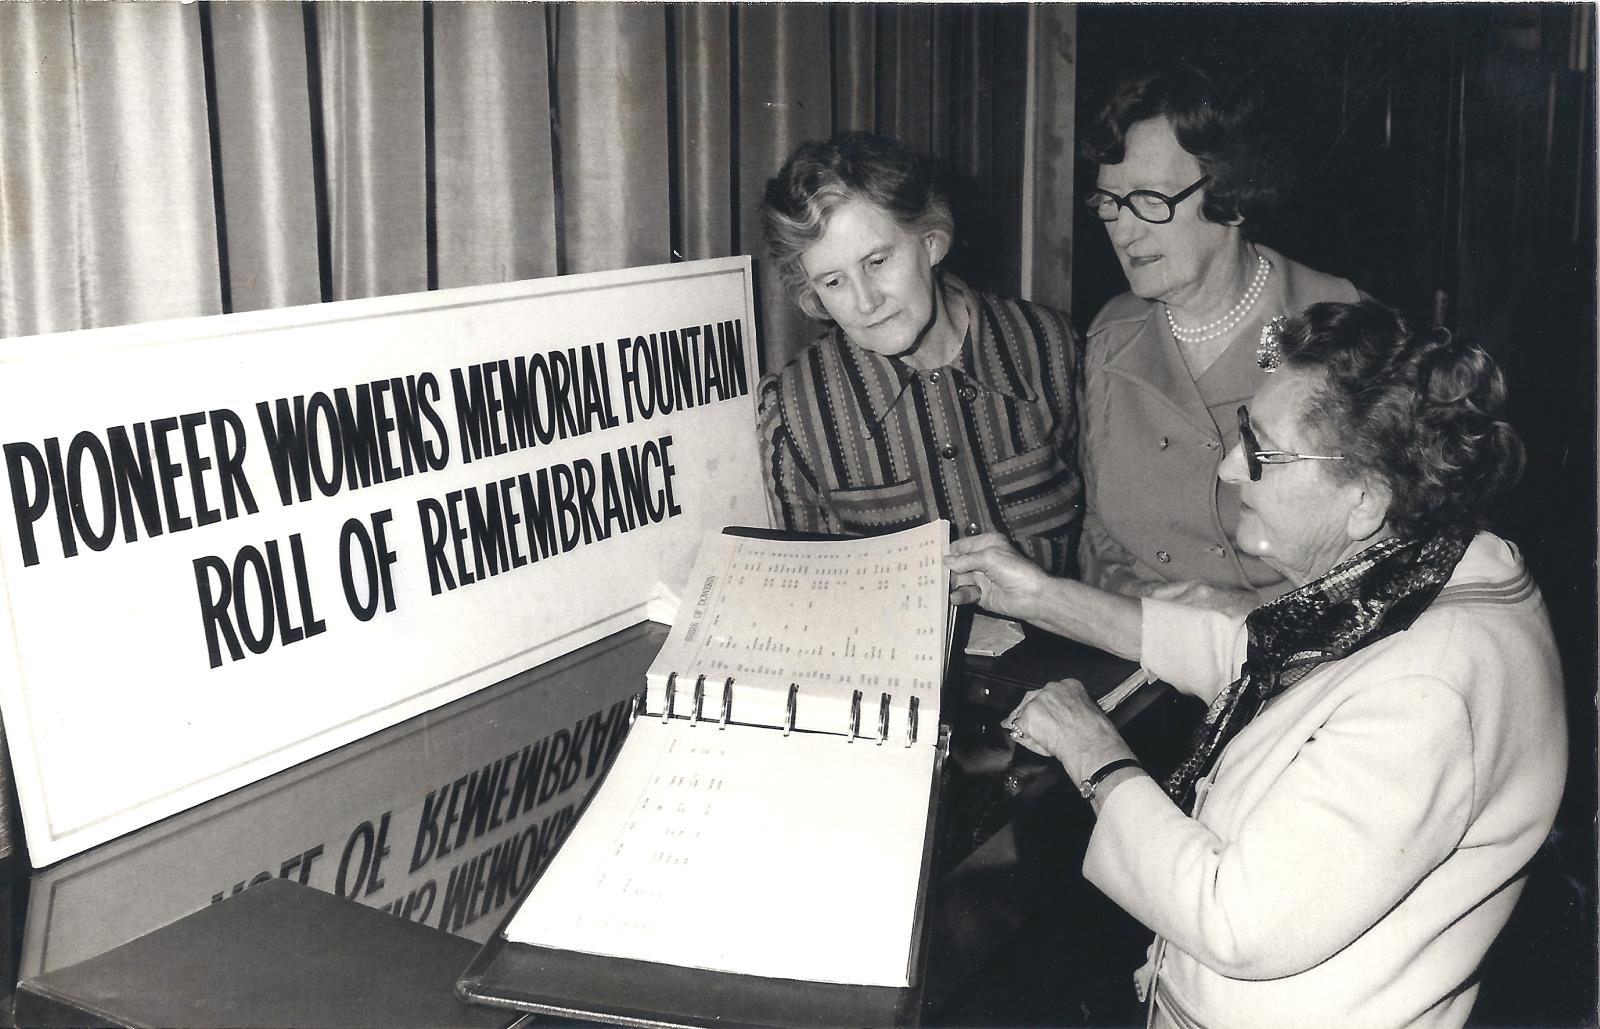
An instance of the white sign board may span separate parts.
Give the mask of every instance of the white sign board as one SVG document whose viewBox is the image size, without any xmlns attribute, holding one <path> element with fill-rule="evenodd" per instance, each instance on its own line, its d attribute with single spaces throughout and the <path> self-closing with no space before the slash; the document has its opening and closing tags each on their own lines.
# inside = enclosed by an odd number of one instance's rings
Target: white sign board
<svg viewBox="0 0 1600 1029">
<path fill-rule="evenodd" d="M 0 341 L 0 444 L 7 487 L 0 509 L 0 556 L 5 624 L 0 633 L 0 694 L 32 860 L 41 866 L 277 771 L 639 622 L 657 591 L 679 587 L 703 533 L 730 523 L 767 524 L 754 438 L 755 345 L 750 262 L 740 258 Z"/>
</svg>

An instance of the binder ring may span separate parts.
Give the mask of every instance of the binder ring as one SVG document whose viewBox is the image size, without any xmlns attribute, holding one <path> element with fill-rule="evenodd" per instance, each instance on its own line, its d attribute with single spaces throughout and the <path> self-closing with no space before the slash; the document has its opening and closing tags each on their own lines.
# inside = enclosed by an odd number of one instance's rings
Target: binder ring
<svg viewBox="0 0 1600 1029">
<path fill-rule="evenodd" d="M 884 692 L 881 696 L 879 715 L 879 736 L 877 744 L 881 746 L 888 738 L 889 732 L 891 700 L 890 694 Z"/>
<path fill-rule="evenodd" d="M 665 690 L 665 698 L 662 716 L 663 723 L 669 721 L 673 715 L 675 696 L 675 683 L 677 676 L 677 672 L 671 672 L 668 677 Z"/>
<path fill-rule="evenodd" d="M 705 676 L 702 674 L 697 677 L 694 687 L 693 696 L 693 709 L 690 716 L 691 727 L 695 726 L 701 718 L 704 698 L 704 684 Z"/>
<path fill-rule="evenodd" d="M 859 732 L 861 720 L 862 690 L 853 691 L 850 716 L 849 732 L 847 738 L 848 742 L 852 742 Z"/>
<path fill-rule="evenodd" d="M 909 699 L 908 710 L 908 722 L 906 742 L 905 746 L 909 748 L 917 740 L 919 698 L 914 696 Z"/>
<path fill-rule="evenodd" d="M 797 710 L 798 683 L 790 683 L 788 692 L 786 708 L 786 719 L 783 734 L 786 738 L 795 729 Z"/>
<path fill-rule="evenodd" d="M 731 713 L 733 677 L 729 675 L 726 679 L 723 687 L 721 709 L 719 721 L 719 729 L 726 729 Z"/>
</svg>

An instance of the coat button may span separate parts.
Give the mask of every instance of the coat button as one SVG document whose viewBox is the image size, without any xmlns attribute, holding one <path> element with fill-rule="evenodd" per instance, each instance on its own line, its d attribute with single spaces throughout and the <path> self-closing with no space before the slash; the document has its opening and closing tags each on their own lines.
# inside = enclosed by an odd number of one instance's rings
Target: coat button
<svg viewBox="0 0 1600 1029">
<path fill-rule="evenodd" d="M 939 452 L 942 457 L 947 460 L 954 459 L 959 452 L 958 448 L 952 445 L 946 444 Z"/>
<path fill-rule="evenodd" d="M 975 399 L 977 392 L 976 388 L 970 386 L 962 386 L 959 391 L 960 398 L 967 401 Z"/>
<path fill-rule="evenodd" d="M 929 373 L 928 378 L 930 382 L 936 384 L 940 382 L 942 378 L 942 372 L 938 370 L 934 370 Z"/>
<path fill-rule="evenodd" d="M 964 531 L 967 536 L 977 536 L 981 531 L 980 526 L 975 522 L 969 522 L 966 526 Z"/>
<path fill-rule="evenodd" d="M 1220 442 L 1213 440 L 1209 440 L 1204 443 L 1208 450 L 1217 451 L 1220 447 Z"/>
<path fill-rule="evenodd" d="M 1208 547 L 1208 551 L 1217 557 L 1226 557 L 1226 551 L 1224 547 L 1220 545 L 1212 545 Z"/>
<path fill-rule="evenodd" d="M 1169 563 L 1171 559 L 1171 556 L 1169 552 L 1164 550 L 1160 550 L 1155 554 L 1159 563 Z"/>
<path fill-rule="evenodd" d="M 1163 450 L 1167 449 L 1169 446 L 1169 440 L 1167 436 L 1163 436 L 1158 439 L 1157 445 L 1158 449 Z"/>
</svg>

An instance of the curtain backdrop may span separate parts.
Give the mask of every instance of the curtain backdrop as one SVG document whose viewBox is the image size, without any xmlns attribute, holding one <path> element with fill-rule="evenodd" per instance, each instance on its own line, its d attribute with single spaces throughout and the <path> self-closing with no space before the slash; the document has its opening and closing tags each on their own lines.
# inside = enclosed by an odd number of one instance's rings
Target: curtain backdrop
<svg viewBox="0 0 1600 1029">
<path fill-rule="evenodd" d="M 765 181 L 799 141 L 859 127 L 895 135 L 947 159 L 957 173 L 958 234 L 954 265 L 982 284 L 1017 293 L 1028 14 L 1022 6 L 814 4 L 258 3 L 0 3 L 0 337 L 747 253 L 764 258 L 756 212 Z M 771 275 L 759 273 L 763 367 L 776 368 L 813 334 L 781 296 Z"/>
<path fill-rule="evenodd" d="M 777 369 L 814 335 L 766 270 L 756 214 L 766 181 L 798 142 L 854 128 L 886 132 L 945 159 L 953 169 L 958 230 L 950 265 L 978 286 L 1064 303 L 1067 277 L 1042 288 L 1022 271 L 1040 241 L 1021 232 L 1028 192 L 1056 181 L 1034 169 L 1060 162 L 1070 183 L 1070 103 L 1065 145 L 1026 145 L 1058 138 L 1038 118 L 1030 71 L 1071 85 L 1072 8 L 1059 8 L 1052 22 L 1061 39 L 1037 40 L 1039 19 L 1023 5 L 374 3 L 205 3 L 0 2 L 0 338 L 740 254 L 756 255 L 761 368 Z M 21 854 L 4 737 L 0 732 L 0 864 Z M 1030 56 L 1043 47 L 1067 58 L 1050 71 Z"/>
</svg>

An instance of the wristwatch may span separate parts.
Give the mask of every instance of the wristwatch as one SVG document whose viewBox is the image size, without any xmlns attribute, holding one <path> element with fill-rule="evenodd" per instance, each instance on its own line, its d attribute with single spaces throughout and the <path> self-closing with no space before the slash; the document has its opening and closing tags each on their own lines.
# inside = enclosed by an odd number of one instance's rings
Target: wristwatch
<svg viewBox="0 0 1600 1029">
<path fill-rule="evenodd" d="M 1117 771 L 1127 768 L 1137 768 L 1141 766 L 1135 758 L 1122 758 L 1107 763 L 1082 780 L 1079 785 L 1080 793 L 1085 800 L 1092 802 L 1097 788 L 1104 780 Z"/>
</svg>

